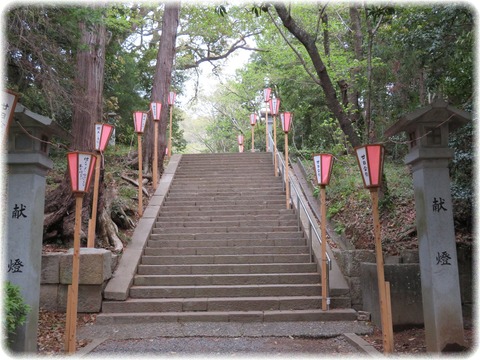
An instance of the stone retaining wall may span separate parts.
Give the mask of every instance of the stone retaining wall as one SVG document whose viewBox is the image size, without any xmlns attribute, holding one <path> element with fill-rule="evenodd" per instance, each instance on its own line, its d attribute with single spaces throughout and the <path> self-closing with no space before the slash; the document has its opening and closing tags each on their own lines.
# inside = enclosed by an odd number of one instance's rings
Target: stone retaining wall
<svg viewBox="0 0 480 360">
<path fill-rule="evenodd" d="M 117 257 L 109 251 L 104 249 L 86 248 L 80 248 L 80 265 L 79 288 L 78 312 L 98 312 L 101 310 L 103 291 L 106 283 L 112 276 L 112 270 L 115 266 Z M 67 295 L 68 286 L 71 282 L 72 260 L 73 248 L 66 253 L 57 252 L 42 254 L 41 275 L 40 307 L 52 311 L 66 311 Z"/>
</svg>

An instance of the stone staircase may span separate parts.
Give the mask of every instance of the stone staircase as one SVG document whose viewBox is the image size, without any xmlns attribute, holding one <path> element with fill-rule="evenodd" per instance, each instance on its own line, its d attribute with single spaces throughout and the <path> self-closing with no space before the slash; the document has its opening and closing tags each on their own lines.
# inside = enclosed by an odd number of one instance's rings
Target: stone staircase
<svg viewBox="0 0 480 360">
<path fill-rule="evenodd" d="M 235 154 L 213 154 L 183 155 L 179 164 L 169 191 L 144 250 L 127 301 L 104 301 L 102 311 L 96 319 L 99 324 L 169 321 L 285 321 L 354 320 L 357 314 L 351 309 L 321 310 L 321 286 L 317 263 L 311 257 L 303 231 L 299 227 L 294 210 L 285 210 L 285 195 L 280 177 L 274 177 L 271 153 L 241 153 Z M 345 299 L 332 297 L 332 307 L 342 306 Z"/>
</svg>

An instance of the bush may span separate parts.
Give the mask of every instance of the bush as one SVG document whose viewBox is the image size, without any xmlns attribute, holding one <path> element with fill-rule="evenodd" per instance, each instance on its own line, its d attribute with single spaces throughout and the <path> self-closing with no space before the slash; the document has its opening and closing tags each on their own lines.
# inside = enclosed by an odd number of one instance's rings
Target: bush
<svg viewBox="0 0 480 360">
<path fill-rule="evenodd" d="M 5 300 L 4 305 L 5 307 L 4 330 L 10 340 L 14 334 L 15 335 L 17 328 L 22 325 L 26 322 L 26 317 L 31 309 L 29 305 L 25 304 L 24 300 L 21 294 L 19 286 L 14 285 L 8 281 L 7 281 L 4 288 L 5 294 Z"/>
</svg>

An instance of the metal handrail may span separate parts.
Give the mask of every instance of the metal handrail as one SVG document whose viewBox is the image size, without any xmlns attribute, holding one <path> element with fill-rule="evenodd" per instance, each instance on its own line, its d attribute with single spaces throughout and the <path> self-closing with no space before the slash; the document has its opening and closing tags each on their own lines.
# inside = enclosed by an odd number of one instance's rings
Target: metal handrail
<svg viewBox="0 0 480 360">
<path fill-rule="evenodd" d="M 308 221 L 308 231 L 307 236 L 309 248 L 310 255 L 310 259 L 312 259 L 313 239 L 313 235 L 315 235 L 319 244 L 322 245 L 322 239 L 316 228 L 312 219 L 308 212 L 304 201 L 301 199 L 299 191 L 291 179 L 292 179 L 292 175 L 290 171 L 288 174 L 290 190 L 290 202 L 293 203 L 293 189 L 297 197 L 297 210 L 298 226 L 300 229 L 301 223 L 300 216 L 300 206 L 302 207 L 304 212 L 307 217 Z M 274 157 L 276 152 L 278 160 L 277 164 L 282 175 L 282 182 L 283 188 L 285 191 L 285 163 L 283 159 L 278 151 L 272 151 L 272 157 Z M 327 251 L 326 255 L 328 264 L 327 269 L 327 284 L 326 284 L 328 291 L 327 293 L 330 294 L 330 275 L 329 273 L 332 269 L 332 261 Z M 270 133 L 268 134 L 270 145 L 270 149 L 276 150 L 276 146 L 273 142 L 272 136 Z M 330 309 L 330 296 L 327 299 L 327 305 Z"/>
<path fill-rule="evenodd" d="M 322 241 L 321 237 L 318 232 L 315 226 L 313 226 L 314 223 L 307 210 L 307 208 L 303 200 L 301 199 L 299 191 L 293 182 L 289 181 L 289 185 L 291 190 L 294 189 L 297 199 L 298 219 L 300 227 L 300 204 L 303 209 L 308 220 L 309 224 L 309 229 L 307 237 L 309 241 L 310 251 L 310 256 L 312 256 L 312 232 L 313 232 L 321 246 Z M 271 156 L 275 156 L 275 153 L 277 153 L 279 162 L 277 164 L 282 165 L 278 167 L 282 174 L 283 185 L 285 189 L 286 180 L 285 182 L 285 163 L 283 159 L 280 155 L 278 151 L 273 151 Z M 328 270 L 332 270 L 332 261 L 327 251 L 326 255 L 328 264 Z M 276 146 L 273 142 L 271 135 L 269 133 L 270 148 L 276 150 Z M 290 191 L 290 200 L 293 204 L 292 191 Z M 289 179 L 293 176 L 289 173 Z"/>
</svg>

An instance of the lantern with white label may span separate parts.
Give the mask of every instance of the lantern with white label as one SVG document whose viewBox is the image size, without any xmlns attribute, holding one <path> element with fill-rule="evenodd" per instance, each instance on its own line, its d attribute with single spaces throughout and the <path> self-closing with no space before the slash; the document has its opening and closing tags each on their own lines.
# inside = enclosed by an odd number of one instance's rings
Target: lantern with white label
<svg viewBox="0 0 480 360">
<path fill-rule="evenodd" d="M 269 146 L 268 131 L 268 115 L 269 105 L 269 101 L 271 97 L 271 88 L 265 88 L 263 91 L 263 98 L 266 106 L 265 113 L 265 134 L 266 152 L 270 151 L 269 150 Z"/>
<path fill-rule="evenodd" d="M 92 209 L 91 216 L 88 223 L 88 234 L 87 247 L 94 247 L 95 240 L 96 222 L 98 202 L 99 183 L 100 179 L 101 161 L 101 154 L 106 148 L 109 142 L 112 132 L 113 134 L 114 127 L 113 125 L 101 123 L 95 123 L 95 150 L 97 151 L 96 158 L 96 165 L 93 192 Z"/>
<path fill-rule="evenodd" d="M 162 104 L 159 102 L 151 102 L 150 105 L 151 114 L 154 121 L 154 145 L 153 162 L 152 166 L 153 178 L 153 186 L 154 192 L 157 188 L 158 176 L 158 124 L 160 120 Z"/>
<path fill-rule="evenodd" d="M 250 115 L 251 134 L 252 140 L 251 148 L 251 152 L 254 152 L 254 128 L 256 124 L 257 120 L 257 114 L 253 113 L 251 114 Z"/>
<path fill-rule="evenodd" d="M 289 166 L 288 143 L 288 132 L 290 131 L 293 120 L 293 114 L 290 112 L 285 112 L 280 114 L 281 123 L 282 129 L 284 132 L 284 139 L 285 147 L 284 145 L 285 167 L 285 173 L 286 195 L 286 208 L 289 209 L 290 207 L 290 198 L 289 175 Z"/>
<path fill-rule="evenodd" d="M 133 113 L 134 123 L 135 132 L 137 133 L 138 145 L 138 215 L 141 217 L 143 214 L 143 178 L 142 173 L 143 169 L 142 158 L 143 155 L 142 150 L 142 135 L 144 131 L 145 125 L 147 118 L 147 113 L 138 111 Z"/>
<path fill-rule="evenodd" d="M 377 188 L 381 186 L 382 179 L 383 165 L 384 149 L 383 145 L 379 144 L 372 144 L 355 148 L 355 150 L 362 177 L 365 188 Z"/>
<path fill-rule="evenodd" d="M 75 216 L 74 239 L 72 266 L 72 281 L 68 288 L 67 311 L 65 342 L 65 350 L 69 353 L 74 353 L 76 349 L 76 330 L 79 277 L 80 235 L 82 219 L 81 220 L 83 196 L 88 192 L 95 167 L 96 159 L 95 154 L 86 152 L 71 152 L 67 154 L 68 170 L 70 177 L 71 187 L 72 191 L 75 195 Z"/>
<path fill-rule="evenodd" d="M 327 265 L 326 250 L 326 223 L 327 219 L 326 214 L 326 192 L 325 187 L 329 184 L 334 161 L 333 155 L 323 153 L 325 154 L 314 154 L 313 157 L 314 169 L 316 181 L 320 188 L 320 201 L 321 223 L 321 258 L 322 304 L 322 310 L 327 310 L 329 301 L 328 300 Z"/>
<path fill-rule="evenodd" d="M 172 154 L 172 136 L 173 112 L 173 108 L 175 101 L 176 97 L 176 93 L 172 91 L 169 93 L 168 100 L 168 104 L 170 107 L 170 111 L 169 130 L 169 139 L 167 149 L 168 147 L 168 158 L 169 160 Z"/>
<path fill-rule="evenodd" d="M 280 99 L 275 97 L 272 97 L 269 101 L 270 113 L 272 114 L 273 118 L 273 144 L 274 150 L 273 148 L 274 154 L 274 175 L 278 177 L 278 167 L 277 152 L 276 125 L 276 117 L 278 114 L 280 106 Z"/>
<path fill-rule="evenodd" d="M 380 312 L 381 317 L 384 353 L 392 353 L 394 348 L 393 341 L 393 330 L 390 297 L 390 286 L 389 282 L 385 282 L 384 269 L 384 264 L 381 240 L 380 227 L 380 222 L 378 208 L 378 195 L 382 180 L 384 153 L 384 147 L 380 144 L 370 144 L 354 148 L 365 188 L 370 190 L 372 205 L 372 212 L 374 224 L 375 249 L 376 253 L 377 274 L 379 293 Z"/>
</svg>

